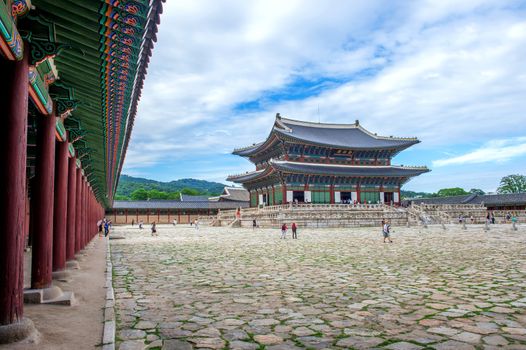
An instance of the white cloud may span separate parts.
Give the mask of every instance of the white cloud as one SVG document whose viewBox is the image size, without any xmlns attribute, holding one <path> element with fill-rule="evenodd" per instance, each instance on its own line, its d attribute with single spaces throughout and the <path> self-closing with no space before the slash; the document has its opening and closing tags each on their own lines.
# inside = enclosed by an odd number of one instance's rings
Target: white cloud
<svg viewBox="0 0 526 350">
<path fill-rule="evenodd" d="M 175 163 L 184 158 L 206 157 L 212 159 L 237 147 L 260 141 L 266 137 L 276 112 L 292 118 L 318 120 L 318 107 L 321 121 L 352 122 L 358 118 L 364 126 L 379 134 L 420 137 L 421 147 L 431 149 L 463 143 L 479 143 L 483 140 L 525 135 L 524 114 L 526 107 L 526 31 L 525 10 L 520 1 L 438 1 L 393 3 L 389 1 L 276 1 L 214 1 L 177 0 L 167 2 L 134 129 L 124 170 L 151 166 L 156 163 Z M 296 79 L 321 81 L 328 78 L 339 80 L 339 84 L 329 84 L 316 95 L 293 100 L 274 100 L 268 96 L 285 88 Z M 235 111 L 237 104 L 259 100 L 262 111 Z M 207 173 L 205 168 L 195 168 L 195 178 Z M 427 160 L 415 160 L 415 164 L 425 164 Z"/>
<path fill-rule="evenodd" d="M 514 158 L 526 155 L 526 137 L 520 137 L 504 140 L 493 140 L 487 143 L 480 148 L 462 155 L 433 161 L 433 166 L 438 167 L 451 165 L 496 162 L 498 163 L 507 161 Z"/>
</svg>

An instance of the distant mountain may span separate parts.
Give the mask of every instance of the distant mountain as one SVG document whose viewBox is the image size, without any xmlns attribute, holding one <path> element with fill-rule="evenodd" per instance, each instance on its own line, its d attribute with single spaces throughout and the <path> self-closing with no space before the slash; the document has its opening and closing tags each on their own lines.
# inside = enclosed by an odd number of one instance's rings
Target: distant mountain
<svg viewBox="0 0 526 350">
<path fill-rule="evenodd" d="M 135 190 L 142 188 L 148 191 L 151 190 L 158 190 L 164 192 L 179 192 L 184 189 L 191 189 L 196 190 L 200 194 L 212 196 L 218 195 L 222 193 L 223 189 L 226 185 L 220 183 L 188 178 L 189 179 L 183 179 L 167 182 L 163 182 L 142 178 L 129 176 L 122 174 L 120 178 L 117 190 L 117 195 L 125 196 L 129 197 Z"/>
</svg>

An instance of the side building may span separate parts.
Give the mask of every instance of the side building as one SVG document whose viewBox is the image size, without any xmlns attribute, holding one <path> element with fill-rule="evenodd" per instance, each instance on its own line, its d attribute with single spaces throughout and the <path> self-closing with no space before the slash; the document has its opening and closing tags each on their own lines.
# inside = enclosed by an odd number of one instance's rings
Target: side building
<svg viewBox="0 0 526 350">
<path fill-rule="evenodd" d="M 420 141 L 415 138 L 386 137 L 373 134 L 362 127 L 357 120 L 354 124 L 332 124 L 307 122 L 283 118 L 277 113 L 272 130 L 265 141 L 235 151 L 232 153 L 246 158 L 255 164 L 256 170 L 242 174 L 229 176 L 226 180 L 241 184 L 250 192 L 250 206 L 267 205 L 275 205 L 293 202 L 304 203 L 387 203 L 400 204 L 400 187 L 413 177 L 429 171 L 428 167 L 413 167 L 392 165 L 391 160 L 395 155 Z"/>
<path fill-rule="evenodd" d="M 141 220 L 145 223 L 152 223 L 154 222 L 162 224 L 171 223 L 176 219 L 178 223 L 185 224 L 192 222 L 199 217 L 216 216 L 219 210 L 229 210 L 249 207 L 249 201 L 205 201 L 200 199 L 192 201 L 188 195 L 184 201 L 166 200 L 125 201 L 114 201 L 112 209 L 106 209 L 106 216 L 116 224 L 131 224 L 132 220 L 136 223 Z"/>
</svg>

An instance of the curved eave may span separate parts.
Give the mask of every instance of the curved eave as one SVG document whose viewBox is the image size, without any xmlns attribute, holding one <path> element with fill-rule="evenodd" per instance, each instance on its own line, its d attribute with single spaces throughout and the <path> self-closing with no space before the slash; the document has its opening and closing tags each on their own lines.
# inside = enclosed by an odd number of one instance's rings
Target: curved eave
<svg viewBox="0 0 526 350">
<path fill-rule="evenodd" d="M 72 112 L 72 118 L 78 121 L 85 134 L 83 140 L 90 149 L 89 158 L 89 181 L 96 190 L 98 199 L 108 207 L 115 192 L 125 156 L 137 108 L 153 45 L 156 40 L 157 27 L 162 9 L 161 0 L 137 0 L 124 2 L 104 0 L 32 0 L 36 10 L 29 13 L 53 22 L 57 43 L 67 44 L 73 47 L 64 50 L 54 58 L 60 79 L 58 82 L 73 90 L 74 96 L 79 102 L 78 108 Z M 123 22 L 128 16 L 137 22 L 133 23 Z M 132 29 L 134 34 L 124 33 L 122 29 Z"/>
<path fill-rule="evenodd" d="M 251 181 L 253 181 L 268 175 L 273 169 L 269 168 L 265 168 L 265 169 L 258 170 L 237 175 L 231 175 L 227 177 L 227 181 L 229 181 L 237 183 L 245 183 Z"/>
<path fill-rule="evenodd" d="M 288 173 L 295 173 L 321 175 L 342 176 L 371 177 L 410 177 L 417 176 L 430 171 L 427 167 L 414 167 L 388 166 L 349 166 L 311 163 L 304 163 L 284 161 L 271 161 L 270 166 L 278 171 Z"/>
</svg>

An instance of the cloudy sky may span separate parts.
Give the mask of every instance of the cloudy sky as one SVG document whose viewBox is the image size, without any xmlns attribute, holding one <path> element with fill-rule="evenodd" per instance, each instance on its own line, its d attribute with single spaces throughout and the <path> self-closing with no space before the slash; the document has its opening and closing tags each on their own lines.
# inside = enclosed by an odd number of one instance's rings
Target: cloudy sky
<svg viewBox="0 0 526 350">
<path fill-rule="evenodd" d="M 433 191 L 446 187 L 480 188 L 486 191 L 495 191 L 501 176 L 518 173 L 526 174 L 526 1 L 496 1 L 448 0 L 433 1 L 263 0 L 168 0 L 164 7 L 158 39 L 147 77 L 123 173 L 165 181 L 189 177 L 224 182 L 227 175 L 254 169 L 251 163 L 229 153 L 235 148 L 265 140 L 278 112 L 287 118 L 335 123 L 353 123 L 357 118 L 366 129 L 387 136 L 418 137 L 422 142 L 397 156 L 393 162 L 406 165 L 426 165 L 433 170 L 405 184 L 406 190 Z"/>
</svg>

